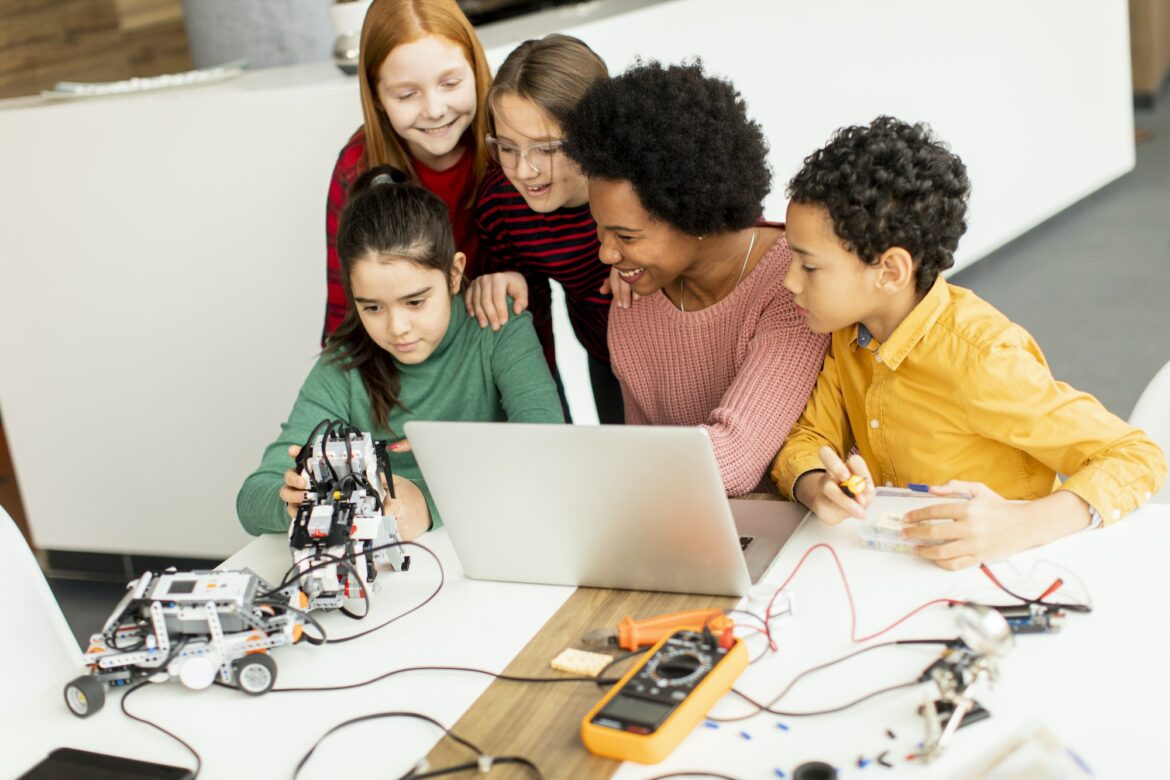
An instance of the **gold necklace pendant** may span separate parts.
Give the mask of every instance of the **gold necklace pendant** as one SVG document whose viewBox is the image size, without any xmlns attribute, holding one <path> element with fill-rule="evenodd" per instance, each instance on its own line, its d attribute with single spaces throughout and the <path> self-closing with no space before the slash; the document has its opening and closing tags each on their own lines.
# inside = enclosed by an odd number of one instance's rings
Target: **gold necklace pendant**
<svg viewBox="0 0 1170 780">
<path fill-rule="evenodd" d="M 751 254 L 755 244 L 758 233 L 758 228 L 753 228 L 748 247 L 741 265 L 741 269 L 737 278 L 731 289 L 733 291 L 742 280 Z M 685 280 L 680 276 L 679 279 L 679 308 L 682 313 L 686 313 L 685 304 Z"/>
</svg>

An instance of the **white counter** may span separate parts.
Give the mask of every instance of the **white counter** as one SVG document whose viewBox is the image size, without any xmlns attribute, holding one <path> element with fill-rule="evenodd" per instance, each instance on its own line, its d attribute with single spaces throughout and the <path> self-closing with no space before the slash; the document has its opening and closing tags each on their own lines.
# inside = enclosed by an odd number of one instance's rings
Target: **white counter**
<svg viewBox="0 0 1170 780">
<path fill-rule="evenodd" d="M 220 556 L 245 540 L 234 516 L 234 492 L 274 436 L 315 356 L 324 309 L 324 203 L 336 153 L 360 120 L 356 81 L 324 64 L 250 73 L 231 82 L 173 92 L 52 104 L 32 99 L 0 102 L 0 212 L 3 216 L 0 294 L 0 404 L 35 541 L 44 548 Z M 796 0 L 674 0 L 589 20 L 616 7 L 612 1 L 483 28 L 493 66 L 523 37 L 559 29 L 587 40 L 618 73 L 638 55 L 674 61 L 701 53 L 709 71 L 732 77 L 770 140 L 775 178 L 766 213 L 782 219 L 785 182 L 834 128 L 885 113 L 931 122 L 968 164 L 975 194 L 958 264 L 966 265 L 1133 168 L 1133 147 L 1127 16 L 1124 0 L 1005 0 L 966 6 L 918 0 L 800 2 Z M 564 373 L 577 419 L 592 419 L 585 361 L 563 317 L 558 324 Z"/>
</svg>

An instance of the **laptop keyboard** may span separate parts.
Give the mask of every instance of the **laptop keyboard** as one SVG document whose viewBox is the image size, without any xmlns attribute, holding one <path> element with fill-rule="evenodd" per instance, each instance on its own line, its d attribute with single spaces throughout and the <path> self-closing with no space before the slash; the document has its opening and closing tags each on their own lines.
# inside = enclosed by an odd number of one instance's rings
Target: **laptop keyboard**
<svg viewBox="0 0 1170 780">
<path fill-rule="evenodd" d="M 755 537 L 745 536 L 739 536 L 739 542 L 741 546 L 741 551 L 746 552 L 747 548 L 755 541 Z"/>
</svg>

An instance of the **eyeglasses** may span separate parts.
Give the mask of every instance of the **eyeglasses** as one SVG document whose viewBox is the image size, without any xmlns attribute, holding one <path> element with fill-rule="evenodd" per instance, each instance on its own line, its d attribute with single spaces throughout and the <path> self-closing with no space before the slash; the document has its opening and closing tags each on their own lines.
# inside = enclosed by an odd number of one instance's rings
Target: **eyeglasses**
<svg viewBox="0 0 1170 780">
<path fill-rule="evenodd" d="M 554 159 L 561 155 L 564 144 L 564 140 L 558 140 L 541 143 L 522 148 L 510 143 L 504 142 L 489 134 L 486 138 L 489 154 L 503 168 L 507 170 L 513 170 L 518 167 L 521 159 L 525 160 L 529 166 L 538 173 L 548 170 Z"/>
</svg>

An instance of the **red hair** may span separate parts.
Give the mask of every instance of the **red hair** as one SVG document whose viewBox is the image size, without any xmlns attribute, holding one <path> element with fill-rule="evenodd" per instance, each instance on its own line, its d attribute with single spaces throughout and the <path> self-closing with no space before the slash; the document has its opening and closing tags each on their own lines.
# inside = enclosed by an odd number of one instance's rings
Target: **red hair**
<svg viewBox="0 0 1170 780">
<path fill-rule="evenodd" d="M 366 15 L 361 34 L 359 53 L 360 90 L 365 132 L 365 160 L 367 168 L 390 165 L 408 172 L 414 181 L 418 179 L 409 151 L 392 127 L 378 99 L 378 71 L 394 48 L 433 35 L 446 39 L 461 48 L 475 77 L 476 115 L 460 143 L 466 143 L 473 153 L 475 184 L 468 205 L 472 205 L 487 167 L 488 157 L 485 138 L 487 130 L 486 96 L 491 85 L 491 75 L 482 46 L 469 21 L 454 0 L 374 0 Z"/>
</svg>

